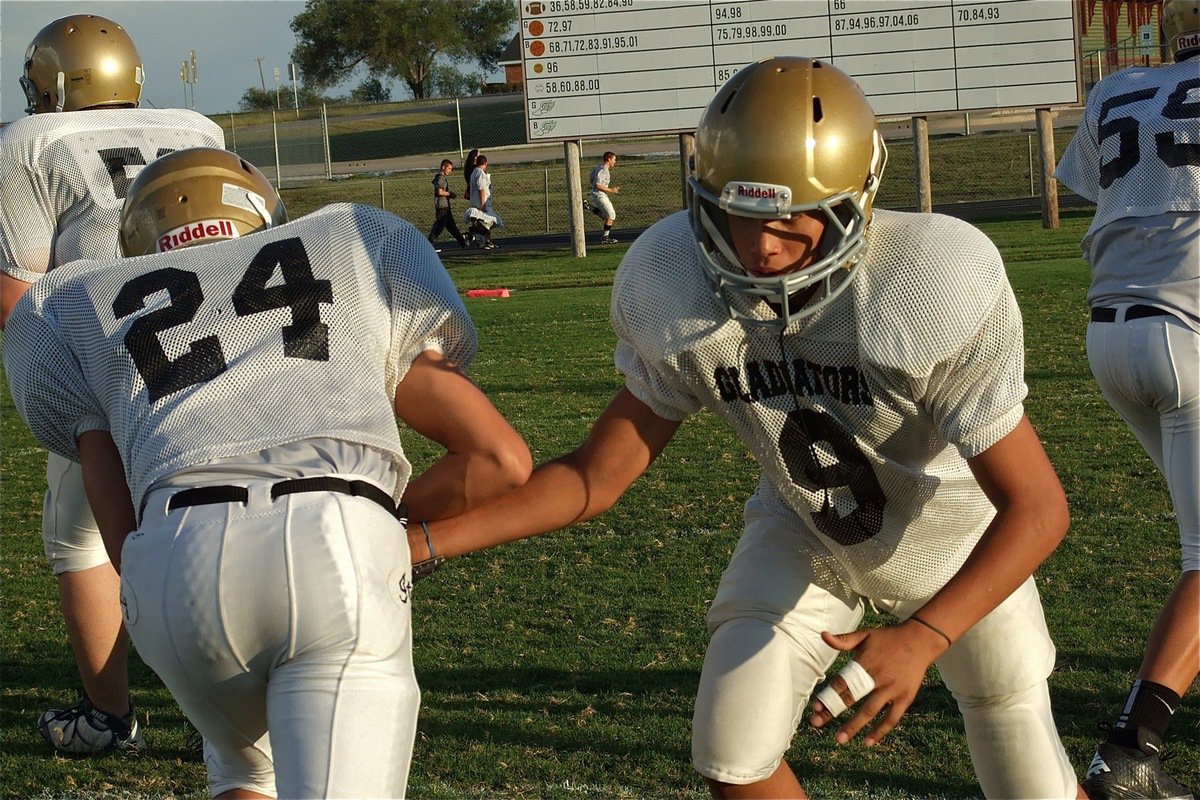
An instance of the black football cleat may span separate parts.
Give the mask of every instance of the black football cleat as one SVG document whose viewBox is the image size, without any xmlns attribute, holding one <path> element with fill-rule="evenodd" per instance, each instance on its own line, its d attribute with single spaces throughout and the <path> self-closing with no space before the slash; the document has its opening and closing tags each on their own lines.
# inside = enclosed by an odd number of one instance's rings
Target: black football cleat
<svg viewBox="0 0 1200 800">
<path fill-rule="evenodd" d="M 1191 790 L 1174 779 L 1165 771 L 1158 753 L 1105 742 L 1100 745 L 1092 761 L 1082 785 L 1090 800 L 1131 800 L 1141 798 L 1152 798 L 1174 800 L 1195 800 Z"/>
</svg>

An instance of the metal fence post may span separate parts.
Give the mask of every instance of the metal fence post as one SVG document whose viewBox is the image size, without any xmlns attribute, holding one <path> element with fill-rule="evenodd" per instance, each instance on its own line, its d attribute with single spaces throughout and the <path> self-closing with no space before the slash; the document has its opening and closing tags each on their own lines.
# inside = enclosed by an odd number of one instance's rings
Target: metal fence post
<svg viewBox="0 0 1200 800">
<path fill-rule="evenodd" d="M 1028 153 L 1027 158 L 1027 166 L 1029 178 L 1029 196 L 1032 197 L 1036 195 L 1033 159 L 1033 136 L 1029 135 L 1027 138 Z"/>
<path fill-rule="evenodd" d="M 321 124 L 326 175 L 327 181 L 332 179 L 330 139 L 327 117 L 327 108 L 326 104 L 322 103 L 321 108 Z"/>
<path fill-rule="evenodd" d="M 550 195 L 549 180 L 549 168 L 544 169 L 544 195 L 545 217 L 545 231 L 548 235 L 551 232 L 550 227 L 550 204 L 549 199 Z"/>
<path fill-rule="evenodd" d="M 235 154 L 237 150 L 236 135 L 236 125 L 234 116 L 231 112 L 230 116 L 232 144 L 231 149 Z"/>
<path fill-rule="evenodd" d="M 459 156 L 460 164 L 464 156 L 465 151 L 464 151 L 462 131 L 462 119 L 459 98 L 455 97 L 455 106 L 457 129 Z"/>
<path fill-rule="evenodd" d="M 380 183 L 380 207 L 386 211 L 385 183 L 381 178 Z"/>
<path fill-rule="evenodd" d="M 272 128 L 273 132 L 276 174 L 276 188 L 279 189 L 282 187 L 282 178 L 280 162 L 280 154 L 277 123 L 276 118 L 276 111 L 272 108 Z"/>
</svg>

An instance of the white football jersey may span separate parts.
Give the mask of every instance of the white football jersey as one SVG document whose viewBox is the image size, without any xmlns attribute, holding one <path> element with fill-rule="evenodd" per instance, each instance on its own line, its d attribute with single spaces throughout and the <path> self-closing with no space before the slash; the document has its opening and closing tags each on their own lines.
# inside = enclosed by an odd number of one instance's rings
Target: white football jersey
<svg viewBox="0 0 1200 800">
<path fill-rule="evenodd" d="M 141 167 L 165 153 L 194 146 L 225 148 L 221 126 L 193 111 L 178 109 L 111 109 L 39 114 L 20 119 L 0 131 L 0 246 L 3 256 L 0 268 L 15 278 L 30 284 L 53 268 L 80 258 L 98 259 L 118 256 L 118 220 L 128 185 Z"/>
<path fill-rule="evenodd" d="M 828 556 L 828 566 L 849 586 L 867 596 L 898 599 L 923 598 L 940 588 L 960 567 L 995 513 L 965 462 L 1010 433 L 1024 414 L 1023 340 L 1020 314 L 996 247 L 977 229 L 949 217 L 876 210 L 868 234 L 870 244 L 851 286 L 824 309 L 782 331 L 735 322 L 706 279 L 685 211 L 659 222 L 633 244 L 617 273 L 610 314 L 618 339 L 616 361 L 630 391 L 662 417 L 677 420 L 706 407 L 735 428 L 764 471 L 759 491 L 773 510 L 798 515 L 798 524 Z M 741 299 L 748 315 L 771 315 L 764 302 Z"/>
<path fill-rule="evenodd" d="M 245 237 L 135 258 L 73 262 L 40 279 L 15 307 L 4 336 L 4 360 L 15 404 L 34 434 L 48 449 L 77 461 L 76 438 L 88 429 L 109 429 L 123 458 L 135 506 L 150 485 L 188 466 L 311 438 L 339 439 L 375 448 L 391 458 L 399 475 L 394 497 L 400 498 L 412 471 L 400 443 L 393 407 L 396 388 L 419 353 L 434 348 L 464 367 L 475 354 L 476 332 L 449 276 L 421 231 L 392 214 L 366 205 L 334 204 L 290 223 Z"/>
<path fill-rule="evenodd" d="M 1088 233 L 1089 237 L 1106 224 L 1123 217 L 1147 217 L 1166 213 L 1200 211 L 1200 96 L 1200 63 L 1195 58 L 1182 62 L 1153 68 L 1135 67 L 1112 74 L 1093 88 L 1075 135 L 1057 167 L 1055 176 L 1073 191 L 1097 204 L 1097 211 Z"/>
<path fill-rule="evenodd" d="M 601 186 L 608 186 L 611 180 L 610 170 L 602 163 L 593 168 L 589 176 L 589 183 L 591 190 L 594 194 L 604 194 L 596 187 Z"/>
</svg>

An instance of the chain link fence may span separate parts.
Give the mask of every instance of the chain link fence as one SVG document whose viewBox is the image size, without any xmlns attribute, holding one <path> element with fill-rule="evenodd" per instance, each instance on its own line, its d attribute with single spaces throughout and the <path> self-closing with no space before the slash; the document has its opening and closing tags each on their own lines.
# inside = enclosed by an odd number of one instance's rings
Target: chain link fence
<svg viewBox="0 0 1200 800">
<path fill-rule="evenodd" d="M 523 99 L 517 94 L 459 100 L 343 107 L 231 116 L 222 120 L 228 146 L 258 166 L 277 183 L 293 218 L 330 202 L 360 202 L 381 206 L 427 229 L 434 218 L 431 182 L 442 158 L 450 158 L 457 166 L 449 181 L 460 197 L 452 203 L 459 221 L 467 208 L 465 177 L 460 168 L 464 150 L 476 147 L 488 155 L 495 208 L 506 224 L 499 237 L 565 234 L 570 230 L 563 143 L 524 144 Z M 1000 113 L 930 117 L 930 167 L 934 206 L 1035 197 L 1040 193 L 1040 165 L 1033 113 Z M 606 149 L 621 156 L 612 178 L 622 191 L 613 198 L 619 229 L 641 229 L 682 207 L 678 135 L 582 142 L 581 173 L 583 181 Z M 890 158 L 876 206 L 909 210 L 917 205 L 916 169 L 909 120 L 882 120 Z M 1060 157 L 1076 128 L 1078 109 L 1056 111 L 1056 151 Z M 600 221 L 585 214 L 588 230 L 599 229 Z"/>
</svg>

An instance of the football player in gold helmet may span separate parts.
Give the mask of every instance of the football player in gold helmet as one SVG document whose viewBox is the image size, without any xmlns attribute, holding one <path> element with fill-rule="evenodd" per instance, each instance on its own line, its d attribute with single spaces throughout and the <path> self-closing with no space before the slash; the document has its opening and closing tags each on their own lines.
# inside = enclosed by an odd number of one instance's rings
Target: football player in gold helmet
<svg viewBox="0 0 1200 800">
<path fill-rule="evenodd" d="M 411 616 L 413 570 L 406 538 L 407 509 L 419 519 L 439 519 L 501 494 L 526 479 L 533 465 L 527 446 L 463 370 L 476 352 L 477 333 L 448 274 L 422 233 L 409 223 L 376 207 L 339 202 L 287 223 L 282 202 L 263 174 L 238 156 L 217 148 L 192 148 L 165 155 L 142 170 L 129 188 L 119 229 L 126 257 L 75 261 L 40 280 L 16 306 L 5 333 L 4 362 L 15 404 L 38 440 L 64 457 L 78 458 L 112 563 L 119 567 L 125 624 L 142 658 L 159 676 L 204 739 L 208 789 L 214 797 L 405 797 L 421 697 L 413 668 Z M 403 452 L 415 432 L 442 446 L 443 456 L 417 475 Z"/>
<path fill-rule="evenodd" d="M 1164 39 L 1175 61 L 1179 62 L 1189 58 L 1200 52 L 1200 0 L 1164 0 L 1161 13 L 1161 17 Z"/>
<path fill-rule="evenodd" d="M 0 148 L 5 166 L 0 180 L 0 326 L 31 285 L 58 266 L 77 259 L 107 257 L 117 253 L 118 220 L 127 187 L 139 168 L 166 152 L 195 146 L 224 147 L 221 127 L 192 110 L 139 108 L 144 76 L 142 61 L 127 31 L 115 21 L 91 14 L 75 14 L 48 23 L 29 43 L 19 81 L 31 114 L 0 131 Z M 42 533 L 45 551 L 57 580 L 64 620 L 82 683 L 82 699 L 74 707 L 50 709 L 39 718 L 39 731 L 56 750 L 73 755 L 89 755 L 112 749 L 135 752 L 143 739 L 132 710 L 126 667 L 127 640 L 121 624 L 117 576 L 108 560 L 85 497 L 78 466 L 50 453 L 47 468 L 48 487 Z"/>
<path fill-rule="evenodd" d="M 690 179 L 691 221 L 704 258 L 702 264 L 735 317 L 784 327 L 823 308 L 847 287 L 866 245 L 865 235 L 886 161 L 886 150 L 871 107 L 857 86 L 837 69 L 816 60 L 800 68 L 743 70 L 728 81 L 709 105 L 696 131 L 694 175 Z M 758 220 L 785 220 L 821 228 L 821 239 L 810 241 L 811 259 L 803 269 L 764 270 L 761 265 L 741 265 L 737 241 L 754 235 Z M 746 136 L 747 116 L 772 107 L 770 127 L 790 141 Z M 765 319 L 748 312 L 758 298 L 778 309 L 778 315 Z M 800 89 L 812 102 L 785 103 L 782 93 Z M 733 298 L 737 293 L 752 299 L 749 307 Z"/>
<path fill-rule="evenodd" d="M 144 78 L 143 64 L 134 43 L 121 25 L 103 17 L 87 14 L 80 14 L 61 18 L 44 27 L 29 44 L 25 54 L 23 74 L 19 80 L 28 102 L 27 114 L 99 108 L 134 107 L 139 106 Z"/>
<path fill-rule="evenodd" d="M 1169 723 L 1200 671 L 1200 419 L 1200 157 L 1200 0 L 1165 0 L 1161 12 L 1163 39 L 1175 62 L 1152 67 L 1135 66 L 1109 75 L 1092 89 L 1077 130 L 1055 172 L 1067 187 L 1096 204 L 1096 213 L 1081 245 L 1091 273 L 1086 341 L 1089 364 L 1104 397 L 1128 425 L 1166 480 L 1180 533 L 1181 573 L 1154 622 L 1135 680 L 1089 766 L 1083 784 L 1092 800 L 1137 797 L 1192 797 L 1193 791 L 1171 776 L 1162 765 L 1161 751 Z"/>
<path fill-rule="evenodd" d="M 120 223 L 120 248 L 125 256 L 134 256 L 166 251 L 190 245 L 235 238 L 284 223 L 288 220 L 285 206 L 272 184 L 257 168 L 233 152 L 208 148 L 193 148 L 176 152 L 146 168 L 126 199 Z"/>
<path fill-rule="evenodd" d="M 616 363 L 626 382 L 576 451 L 539 467 L 528 483 L 493 505 L 429 527 L 436 557 L 446 557 L 565 526 L 605 512 L 661 453 L 686 417 L 706 407 L 731 425 L 760 465 L 759 489 L 745 505 L 745 527 L 707 616 L 710 636 L 692 725 L 692 763 L 717 797 L 804 797 L 798 774 L 783 758 L 812 698 L 811 726 L 823 728 L 852 705 L 858 709 L 834 736 L 840 745 L 863 731 L 867 746 L 877 745 L 899 723 L 933 662 L 959 702 L 975 770 L 985 797 L 1077 797 L 1080 790 L 1052 719 L 1047 682 L 1055 655 L 1031 573 L 1059 544 L 1069 524 L 1064 492 L 1025 413 L 1021 317 L 997 250 L 977 229 L 948 217 L 874 209 L 886 155 L 869 102 L 851 78 L 827 62 L 776 56 L 744 67 L 717 92 L 699 121 L 690 208 L 656 223 L 629 248 L 614 280 L 610 316 L 617 336 Z M 860 627 L 870 603 L 895 615 L 890 627 Z M 840 652 L 854 658 L 814 696 Z M 418 559 L 429 554 L 425 537 L 409 534 Z"/>
</svg>

